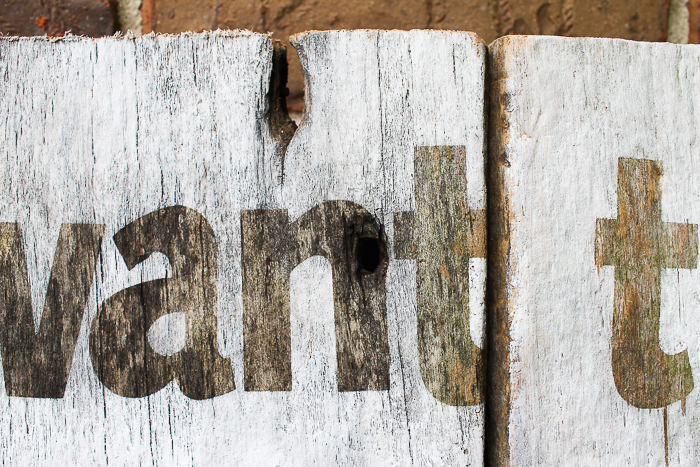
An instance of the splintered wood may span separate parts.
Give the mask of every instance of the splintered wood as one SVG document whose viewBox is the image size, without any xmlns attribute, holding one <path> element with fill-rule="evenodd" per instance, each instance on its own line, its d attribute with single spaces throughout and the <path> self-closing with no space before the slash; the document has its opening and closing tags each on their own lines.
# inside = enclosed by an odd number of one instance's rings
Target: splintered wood
<svg viewBox="0 0 700 467">
<path fill-rule="evenodd" d="M 700 160 L 697 148 L 700 101 L 699 48 L 691 46 L 639 43 L 617 40 L 510 37 L 492 43 L 491 133 L 489 188 L 493 196 L 490 230 L 494 238 L 490 267 L 493 304 L 489 370 L 494 412 L 498 418 L 487 454 L 494 465 L 695 465 L 700 455 L 700 402 L 694 380 L 700 365 L 700 273 L 698 269 L 698 225 L 700 221 Z"/>
<path fill-rule="evenodd" d="M 0 430 L 3 434 L 2 463 L 14 465 L 125 464 L 180 465 L 483 465 L 484 426 L 484 302 L 486 271 L 485 108 L 486 45 L 470 33 L 430 31 L 393 32 L 367 31 L 305 33 L 294 38 L 308 79 L 307 114 L 287 148 L 289 124 L 278 113 L 274 43 L 265 35 L 237 31 L 128 39 L 0 39 L 0 222 Z"/>
</svg>

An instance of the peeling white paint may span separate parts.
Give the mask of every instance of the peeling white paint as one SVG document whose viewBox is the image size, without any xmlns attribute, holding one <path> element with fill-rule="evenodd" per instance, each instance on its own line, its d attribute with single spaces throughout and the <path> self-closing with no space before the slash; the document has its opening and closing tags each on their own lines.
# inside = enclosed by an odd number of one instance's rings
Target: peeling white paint
<svg viewBox="0 0 700 467">
<path fill-rule="evenodd" d="M 0 170 L 5 176 L 0 187 L 0 221 L 22 224 L 35 314 L 39 320 L 61 222 L 105 223 L 106 232 L 64 399 L 7 398 L 4 380 L 0 374 L 2 461 L 14 465 L 312 465 L 482 465 L 484 407 L 451 407 L 438 402 L 425 388 L 419 370 L 416 329 L 415 265 L 405 261 L 391 262 L 386 277 L 391 366 L 389 391 L 338 392 L 335 373 L 335 344 L 330 269 L 326 259 L 311 258 L 292 272 L 292 363 L 294 376 L 292 392 L 244 392 L 241 286 L 240 213 L 242 209 L 288 209 L 292 218 L 329 198 L 360 202 L 384 223 L 394 212 L 413 208 L 413 146 L 449 143 L 469 148 L 469 206 L 483 208 L 485 46 L 467 32 L 360 32 L 305 36 L 307 53 L 311 53 L 310 40 L 320 45 L 305 61 L 313 79 L 308 114 L 282 162 L 266 121 L 266 97 L 271 69 L 272 43 L 267 36 L 241 32 L 146 37 L 134 40 L 70 38 L 53 42 L 42 39 L 0 40 L 0 74 L 13 77 L 0 82 Z M 129 272 L 111 237 L 121 228 L 143 214 L 177 203 L 195 209 L 208 219 L 218 240 L 218 348 L 234 367 L 236 391 L 201 402 L 185 397 L 174 382 L 148 398 L 130 399 L 111 394 L 98 380 L 89 357 L 88 332 L 101 302 L 126 287 L 173 275 L 167 259 L 157 254 Z M 179 328 L 176 322 L 161 351 L 177 349 Z M 478 290 L 483 281 L 478 260 L 471 289 Z M 444 93 L 431 97 L 436 86 Z M 444 67 L 446 75 L 432 73 Z"/>
<path fill-rule="evenodd" d="M 596 267 L 594 253 L 596 218 L 617 218 L 617 194 L 618 158 L 650 159 L 663 162 L 662 221 L 700 224 L 700 153 L 698 149 L 700 94 L 700 47 L 589 38 L 575 39 L 532 37 L 515 37 L 505 40 L 505 91 L 510 97 L 509 103 L 506 190 L 512 210 L 509 277 L 511 329 L 510 365 L 511 411 L 508 423 L 512 465 L 666 465 L 663 409 L 642 409 L 631 406 L 619 395 L 613 380 L 611 354 L 614 272 L 613 266 Z M 668 353 L 688 349 L 695 385 L 682 410 L 680 401 L 668 407 L 668 465 L 693 465 L 700 456 L 698 379 L 700 375 L 700 269 L 666 269 L 663 274 L 660 344 Z"/>
</svg>

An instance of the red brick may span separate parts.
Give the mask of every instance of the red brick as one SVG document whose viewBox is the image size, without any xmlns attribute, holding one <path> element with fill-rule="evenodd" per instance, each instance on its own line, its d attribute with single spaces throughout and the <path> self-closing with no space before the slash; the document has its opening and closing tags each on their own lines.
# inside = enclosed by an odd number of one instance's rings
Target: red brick
<svg viewBox="0 0 700 467">
<path fill-rule="evenodd" d="M 57 36 L 62 35 L 69 31 L 76 35 L 82 35 L 92 37 L 111 35 L 116 31 L 115 10 L 108 0 L 0 0 L 0 32 L 6 35 L 30 36 L 47 34 Z"/>
</svg>

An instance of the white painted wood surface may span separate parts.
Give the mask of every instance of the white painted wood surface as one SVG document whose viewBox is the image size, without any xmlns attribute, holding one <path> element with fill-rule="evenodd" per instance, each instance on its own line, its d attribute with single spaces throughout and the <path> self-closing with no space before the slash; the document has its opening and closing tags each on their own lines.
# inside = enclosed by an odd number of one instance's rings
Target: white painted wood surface
<svg viewBox="0 0 700 467">
<path fill-rule="evenodd" d="M 386 280 L 390 359 L 390 390 L 337 392 L 331 268 L 321 256 L 307 260 L 292 272 L 291 305 L 293 386 L 291 392 L 244 392 L 243 324 L 240 215 L 246 209 L 288 209 L 291 222 L 320 202 L 337 199 L 358 202 L 378 218 L 392 239 L 392 212 L 413 210 L 413 155 L 415 146 L 463 145 L 467 155 L 467 203 L 471 209 L 484 209 L 484 87 L 485 45 L 468 33 L 433 31 L 391 32 L 357 31 L 298 35 L 297 39 L 309 82 L 307 113 L 283 160 L 268 125 L 266 97 L 271 70 L 272 42 L 265 36 L 241 32 L 146 37 L 134 40 L 68 38 L 60 40 L 28 39 L 0 40 L 0 163 L 0 222 L 18 222 L 22 227 L 35 321 L 39 323 L 61 223 L 102 223 L 106 226 L 101 253 L 63 399 L 8 397 L 0 376 L 2 460 L 11 465 L 374 465 L 481 465 L 483 461 L 483 405 L 455 407 L 438 402 L 423 385 L 419 369 L 416 330 L 415 264 L 411 261 L 391 261 Z M 232 362 L 236 390 L 213 399 L 193 400 L 183 395 L 174 382 L 150 397 L 134 399 L 115 395 L 100 383 L 91 365 L 88 334 L 98 308 L 105 300 L 126 287 L 174 274 L 165 255 L 155 254 L 129 272 L 112 238 L 119 229 L 147 213 L 175 204 L 195 209 L 210 222 L 218 243 L 218 350 Z M 177 314 L 153 327 L 147 337 L 162 354 L 176 353 L 185 342 L 184 317 Z M 485 258 L 470 262 L 470 303 L 483 308 Z M 473 309 L 471 325 L 474 341 L 481 346 L 483 313 Z"/>
<path fill-rule="evenodd" d="M 491 44 L 498 86 L 492 97 L 504 117 L 497 130 L 504 152 L 494 155 L 494 164 L 503 174 L 510 243 L 507 261 L 507 313 L 510 327 L 508 443 L 509 465 L 666 465 L 685 466 L 697 464 L 700 454 L 698 378 L 700 373 L 700 269 L 662 269 L 659 346 L 668 355 L 687 350 L 696 387 L 687 397 L 664 408 L 637 408 L 625 400 L 615 386 L 611 361 L 615 280 L 614 266 L 595 266 L 596 220 L 618 218 L 618 165 L 620 158 L 656 160 L 663 166 L 661 195 L 662 222 L 700 223 L 700 153 L 697 148 L 700 131 L 700 47 L 644 43 L 617 40 L 508 37 Z M 631 224 L 632 232 L 644 226 Z M 668 413 L 665 432 L 664 410 Z"/>
<path fill-rule="evenodd" d="M 299 200 L 289 208 L 291 219 L 325 199 L 345 199 L 363 205 L 385 225 L 390 239 L 394 237 L 393 212 L 414 210 L 413 157 L 415 146 L 465 145 L 467 160 L 466 200 L 470 209 L 485 209 L 483 86 L 486 48 L 477 37 L 469 33 L 438 31 L 358 31 L 304 33 L 293 37 L 292 42 L 298 49 L 307 81 L 307 112 L 287 151 L 281 198 Z M 483 448 L 483 406 L 451 407 L 435 400 L 424 387 L 418 364 L 415 305 L 415 262 L 398 260 L 390 263 L 386 281 L 391 365 L 391 385 L 388 393 L 357 393 L 381 409 L 381 419 L 390 419 L 399 426 L 391 431 L 375 432 L 376 440 L 386 436 L 393 439 L 386 449 L 395 453 L 398 464 L 481 465 Z M 485 258 L 473 258 L 475 272 L 469 295 L 477 304 L 484 295 Z M 484 314 L 474 310 L 473 333 L 479 333 Z M 484 336 L 476 335 L 473 340 L 480 346 Z"/>
</svg>

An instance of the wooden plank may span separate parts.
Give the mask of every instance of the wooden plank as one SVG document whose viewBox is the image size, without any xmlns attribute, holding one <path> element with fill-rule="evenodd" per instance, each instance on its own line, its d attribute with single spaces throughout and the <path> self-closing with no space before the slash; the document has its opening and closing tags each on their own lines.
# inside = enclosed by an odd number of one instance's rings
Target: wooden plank
<svg viewBox="0 0 700 467">
<path fill-rule="evenodd" d="M 3 411 L 0 421 L 5 438 L 2 462 L 22 465 L 130 463 L 182 465 L 228 463 L 228 459 L 250 459 L 251 454 L 239 449 L 233 457 L 225 445 L 245 446 L 256 430 L 241 423 L 260 410 L 260 401 L 241 407 L 241 367 L 231 363 L 243 343 L 235 313 L 240 312 L 240 209 L 257 207 L 264 192 L 262 161 L 277 148 L 265 118 L 274 44 L 264 36 L 245 33 L 219 33 L 210 35 L 144 38 L 139 40 L 31 39 L 0 41 L 0 65 L 3 75 L 0 126 L 3 181 L 1 191 L 4 259 L 12 259 L 28 282 L 21 296 L 39 328 L 33 361 L 18 363 L 36 371 L 34 381 L 12 393 L 7 347 L 22 355 L 26 349 L 16 348 L 16 338 L 2 329 Z M 61 370 L 40 356 L 50 353 L 57 333 L 63 350 Z M 95 238 L 98 259 L 74 247 L 79 238 Z M 273 414 L 258 421 L 268 440 L 275 435 Z M 161 355 L 146 340 L 146 331 L 161 330 Z M 169 334 L 179 334 L 177 315 L 186 337 L 180 345 L 169 345 Z M 61 387 L 45 374 L 56 368 L 64 379 Z M 76 228 L 85 224 L 103 229 L 92 233 Z M 12 318 L 13 307 L 3 306 L 3 319 Z M 23 250 L 6 241 L 11 238 L 24 245 Z M 3 280 L 6 292 L 14 285 Z M 39 392 L 45 384 L 51 394 Z M 72 305 L 71 296 L 83 300 Z"/>
<path fill-rule="evenodd" d="M 385 272 L 390 365 L 389 410 L 400 415 L 411 431 L 399 436 L 411 445 L 410 459 L 415 463 L 482 464 L 483 412 L 479 347 L 483 347 L 483 305 L 486 260 L 476 244 L 483 243 L 485 226 L 482 222 L 472 230 L 460 224 L 461 219 L 485 211 L 483 98 L 478 88 L 483 87 L 486 47 L 470 33 L 431 31 L 338 31 L 300 34 L 291 38 L 298 51 L 307 78 L 308 111 L 286 154 L 283 196 L 307 200 L 290 217 L 325 199 L 345 199 L 365 207 L 377 220 L 389 241 L 387 253 L 393 258 Z M 428 215 L 431 208 L 444 210 L 444 217 Z M 449 262 L 454 252 L 463 260 L 459 265 Z M 437 286 L 437 277 L 445 280 L 443 289 Z M 433 306 L 437 299 L 441 305 L 437 311 Z M 432 326 L 441 318 L 440 327 Z"/>
<path fill-rule="evenodd" d="M 476 465 L 483 464 L 483 333 L 485 277 L 484 83 L 486 46 L 469 33 L 360 31 L 304 34 L 296 38 L 309 77 L 308 112 L 296 135 L 282 110 L 281 52 L 266 35 L 238 32 L 93 40 L 0 39 L 0 94 L 0 168 L 5 177 L 0 185 L 0 397 L 4 463 L 22 465 L 136 463 L 159 465 L 397 464 Z M 397 261 L 394 245 L 419 258 Z M 432 299 L 441 303 L 437 314 L 430 309 Z M 405 234 L 394 240 L 395 214 L 397 228 Z M 445 210 L 433 220 L 430 208 Z"/>
<path fill-rule="evenodd" d="M 700 348 L 697 331 L 698 263 L 698 166 L 697 143 L 700 82 L 695 71 L 700 53 L 698 47 L 639 43 L 616 40 L 516 37 L 501 39 L 492 44 L 494 85 L 491 90 L 493 138 L 489 187 L 493 194 L 491 234 L 500 240 L 492 244 L 490 271 L 493 275 L 491 355 L 489 377 L 498 424 L 488 425 L 494 465 L 590 465 L 592 459 L 604 465 L 691 465 L 700 454 L 700 437 L 695 420 L 700 412 L 700 400 L 694 387 Z"/>
</svg>

